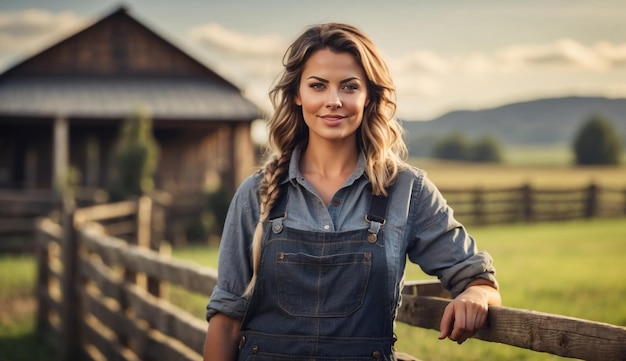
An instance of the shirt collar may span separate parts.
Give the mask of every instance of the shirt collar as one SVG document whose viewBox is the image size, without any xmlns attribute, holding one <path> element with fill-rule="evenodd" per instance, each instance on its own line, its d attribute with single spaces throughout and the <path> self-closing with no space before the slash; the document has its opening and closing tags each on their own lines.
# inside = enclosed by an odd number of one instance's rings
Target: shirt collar
<svg viewBox="0 0 626 361">
<path fill-rule="evenodd" d="M 295 185 L 298 179 L 304 179 L 299 169 L 299 165 L 304 145 L 300 144 L 293 150 L 289 165 L 288 176 L 280 183 L 281 185 L 289 181 L 290 182 Z M 365 164 L 366 160 L 363 152 L 359 150 L 359 155 L 358 162 L 356 168 L 346 181 L 346 186 L 351 184 L 358 179 L 363 176 L 368 177 L 365 173 Z"/>
</svg>

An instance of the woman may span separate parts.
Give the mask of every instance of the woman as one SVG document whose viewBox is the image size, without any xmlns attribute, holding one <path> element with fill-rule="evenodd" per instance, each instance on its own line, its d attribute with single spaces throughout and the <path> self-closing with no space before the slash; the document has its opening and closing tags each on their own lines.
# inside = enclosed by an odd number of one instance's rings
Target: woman
<svg viewBox="0 0 626 361">
<path fill-rule="evenodd" d="M 349 25 L 329 23 L 309 28 L 287 50 L 282 77 L 270 93 L 275 111 L 268 124 L 273 153 L 263 168 L 244 182 L 234 196 L 225 224 L 220 250 L 217 286 L 207 307 L 208 329 L 204 353 L 204 360 L 361 360 L 374 359 L 393 360 L 393 325 L 399 303 L 406 258 L 420 265 L 425 272 L 436 275 L 455 297 L 442 316 L 440 337 L 462 343 L 484 325 L 489 305 L 500 305 L 500 299 L 491 258 L 487 253 L 477 251 L 474 241 L 454 218 L 444 199 L 422 171 L 410 166 L 403 160 L 406 150 L 400 126 L 395 119 L 394 88 L 386 66 L 374 45 L 361 31 Z"/>
</svg>

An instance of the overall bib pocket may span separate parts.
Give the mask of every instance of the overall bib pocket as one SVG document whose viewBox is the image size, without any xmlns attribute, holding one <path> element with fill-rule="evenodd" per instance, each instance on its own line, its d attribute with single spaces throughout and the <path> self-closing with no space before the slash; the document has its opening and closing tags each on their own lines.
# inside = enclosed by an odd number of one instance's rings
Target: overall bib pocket
<svg viewBox="0 0 626 361">
<path fill-rule="evenodd" d="M 372 256 L 370 252 L 338 254 L 323 256 L 317 256 L 301 253 L 295 253 L 277 252 L 274 273 L 277 290 L 278 303 L 281 309 L 292 316 L 311 317 L 346 317 L 353 313 L 362 306 L 369 281 L 372 262 Z"/>
</svg>

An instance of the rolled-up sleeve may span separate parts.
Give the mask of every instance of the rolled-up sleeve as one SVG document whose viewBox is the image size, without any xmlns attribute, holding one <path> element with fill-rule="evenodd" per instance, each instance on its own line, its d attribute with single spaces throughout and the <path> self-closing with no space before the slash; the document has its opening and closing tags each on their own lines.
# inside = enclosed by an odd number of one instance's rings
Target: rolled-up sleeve
<svg viewBox="0 0 626 361">
<path fill-rule="evenodd" d="M 247 307 L 247 301 L 242 296 L 252 276 L 251 247 L 253 234 L 259 218 L 258 209 L 258 198 L 256 193 L 258 178 L 254 175 L 245 180 L 238 189 L 232 200 L 226 217 L 219 249 L 218 264 L 218 277 L 217 284 L 206 307 L 206 319 L 208 320 L 217 313 L 221 313 L 233 318 L 242 319 Z"/>
<path fill-rule="evenodd" d="M 411 232 L 408 253 L 410 260 L 418 265 L 428 274 L 437 276 L 444 287 L 455 297 L 465 289 L 470 282 L 480 278 L 490 281 L 497 287 L 493 259 L 488 253 L 483 251 L 479 252 L 475 240 L 467 232 L 464 226 L 454 218 L 453 212 L 435 185 L 424 176 L 417 180 L 417 186 L 413 188 L 412 202 L 409 214 Z"/>
</svg>

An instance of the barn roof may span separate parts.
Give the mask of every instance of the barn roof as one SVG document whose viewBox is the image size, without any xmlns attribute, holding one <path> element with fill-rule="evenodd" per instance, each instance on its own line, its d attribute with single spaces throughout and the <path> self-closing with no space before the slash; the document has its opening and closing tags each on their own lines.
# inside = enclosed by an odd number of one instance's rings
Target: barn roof
<svg viewBox="0 0 626 361">
<path fill-rule="evenodd" d="M 34 77 L 13 79 L 0 83 L 0 113 L 4 116 L 27 117 L 54 117 L 58 115 L 81 118 L 124 118 L 138 107 L 148 107 L 154 119 L 207 120 L 226 120 L 233 121 L 252 120 L 259 117 L 259 109 L 236 91 L 203 79 L 155 78 L 144 79 L 116 77 L 99 79 L 82 77 L 58 79 L 38 76 Z"/>
<path fill-rule="evenodd" d="M 124 118 L 135 108 L 140 106 L 149 108 L 154 119 L 210 121 L 250 121 L 260 117 L 261 113 L 258 107 L 243 96 L 238 88 L 157 34 L 128 14 L 125 8 L 121 8 L 81 31 L 18 64 L 0 75 L 0 118 L 23 117 L 52 118 L 60 115 L 70 118 Z"/>
</svg>

